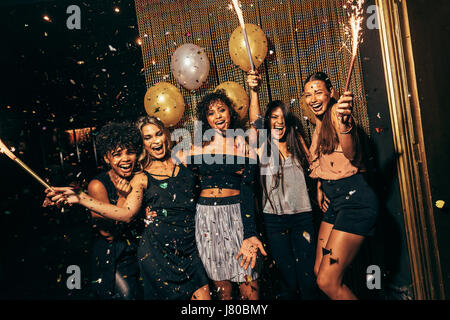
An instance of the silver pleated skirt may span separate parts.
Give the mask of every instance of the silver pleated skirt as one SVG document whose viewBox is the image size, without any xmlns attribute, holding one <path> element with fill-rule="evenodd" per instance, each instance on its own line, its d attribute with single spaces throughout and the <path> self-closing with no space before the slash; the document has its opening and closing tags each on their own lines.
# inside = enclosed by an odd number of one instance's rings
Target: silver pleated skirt
<svg viewBox="0 0 450 320">
<path fill-rule="evenodd" d="M 258 276 L 257 267 L 253 269 L 249 266 L 246 271 L 241 265 L 242 256 L 237 261 L 236 257 L 240 250 L 243 239 L 243 227 L 239 201 L 239 196 L 219 198 L 210 198 L 200 197 L 198 202 L 195 221 L 196 225 L 196 241 L 200 257 L 202 261 L 209 278 L 215 281 L 219 281 L 228 280 L 234 282 L 244 282 L 252 280 L 256 280 Z"/>
</svg>

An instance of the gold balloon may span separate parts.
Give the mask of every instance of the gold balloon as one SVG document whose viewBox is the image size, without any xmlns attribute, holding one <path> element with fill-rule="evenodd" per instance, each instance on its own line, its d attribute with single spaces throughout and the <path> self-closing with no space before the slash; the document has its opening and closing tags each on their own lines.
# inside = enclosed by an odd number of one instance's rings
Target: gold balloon
<svg viewBox="0 0 450 320">
<path fill-rule="evenodd" d="M 249 98 L 244 88 L 239 84 L 235 82 L 229 81 L 228 82 L 224 82 L 217 86 L 214 91 L 220 90 L 224 90 L 229 99 L 233 102 L 236 111 L 242 120 L 247 116 L 249 105 Z"/>
<path fill-rule="evenodd" d="M 250 23 L 245 25 L 248 40 L 251 51 L 253 61 L 255 68 L 258 68 L 264 60 L 266 56 L 268 48 L 268 42 L 265 34 L 259 26 Z M 229 40 L 229 51 L 232 61 L 241 69 L 247 73 L 251 68 L 241 26 L 238 26 L 232 33 Z"/>
<path fill-rule="evenodd" d="M 182 117 L 185 109 L 184 99 L 178 88 L 171 84 L 166 82 L 159 82 L 147 89 L 144 99 L 144 103 L 145 109 L 148 115 L 157 117 L 163 122 L 166 127 L 171 127 L 176 125 Z"/>
</svg>

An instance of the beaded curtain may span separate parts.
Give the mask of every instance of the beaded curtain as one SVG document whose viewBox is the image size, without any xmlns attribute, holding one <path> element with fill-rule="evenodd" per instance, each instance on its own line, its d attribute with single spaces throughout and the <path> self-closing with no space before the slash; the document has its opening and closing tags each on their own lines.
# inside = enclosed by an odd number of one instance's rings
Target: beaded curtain
<svg viewBox="0 0 450 320">
<path fill-rule="evenodd" d="M 195 106 L 205 94 L 213 91 L 216 86 L 225 81 L 233 81 L 242 85 L 248 92 L 249 88 L 246 83 L 246 73 L 234 65 L 229 54 L 228 43 L 230 35 L 239 25 L 237 16 L 230 2 L 225 0 L 135 0 L 139 33 L 142 43 L 142 50 L 144 69 L 147 88 L 158 82 L 168 82 L 178 87 L 185 100 L 185 113 L 175 128 L 184 127 L 192 132 L 195 118 Z M 258 25 L 266 34 L 268 41 L 268 52 L 264 62 L 258 69 L 263 79 L 259 94 L 261 111 L 272 100 L 284 100 L 302 121 L 306 138 L 309 142 L 315 125 L 310 122 L 301 97 L 305 78 L 313 72 L 322 71 L 327 73 L 338 92 L 342 92 L 344 87 L 351 55 L 343 46 L 345 39 L 343 24 L 348 23 L 344 0 L 241 0 L 244 22 Z M 204 48 L 210 61 L 210 71 L 207 81 L 195 91 L 190 91 L 181 86 L 172 75 L 170 68 L 171 56 L 178 47 L 186 43 L 192 43 Z M 360 58 L 358 54 L 353 73 L 350 88 L 354 93 L 354 115 L 362 129 L 369 135 L 369 127 Z"/>
</svg>

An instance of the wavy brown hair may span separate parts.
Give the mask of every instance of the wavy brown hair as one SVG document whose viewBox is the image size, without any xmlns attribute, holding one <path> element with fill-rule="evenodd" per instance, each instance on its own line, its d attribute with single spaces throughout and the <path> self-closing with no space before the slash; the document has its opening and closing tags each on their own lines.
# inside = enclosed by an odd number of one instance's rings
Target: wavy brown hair
<svg viewBox="0 0 450 320">
<path fill-rule="evenodd" d="M 338 146 L 339 142 L 338 136 L 333 124 L 332 119 L 332 109 L 333 105 L 337 103 L 335 98 L 331 97 L 325 112 L 322 116 L 322 125 L 320 133 L 319 131 L 318 148 L 319 152 L 325 154 L 329 154 L 333 153 Z M 305 84 L 311 81 L 322 81 L 325 85 L 330 94 L 333 88 L 332 84 L 328 75 L 322 72 L 316 72 L 308 77 L 305 81 Z"/>
<path fill-rule="evenodd" d="M 333 113 L 332 111 L 333 107 L 337 102 L 335 98 L 331 97 L 326 110 L 322 116 L 322 126 L 318 138 L 318 151 L 323 154 L 332 154 L 339 145 L 339 138 L 332 120 Z M 353 165 L 359 166 L 362 161 L 362 154 L 361 154 L 359 138 L 357 133 L 356 122 L 353 128 L 350 133 L 352 137 L 356 151 L 355 157 L 352 161 Z M 316 72 L 308 77 L 305 81 L 305 85 L 309 82 L 314 80 L 323 81 L 325 84 L 326 88 L 330 93 L 333 88 L 332 84 L 328 75 L 322 72 Z"/>
<path fill-rule="evenodd" d="M 143 139 L 142 134 L 142 130 L 144 126 L 151 124 L 157 126 L 164 134 L 166 138 L 165 140 L 166 146 L 166 156 L 171 154 L 172 147 L 173 143 L 172 144 L 171 136 L 169 130 L 165 126 L 162 121 L 157 118 L 153 116 L 143 116 L 136 121 L 136 126 L 141 134 L 141 139 Z M 142 152 L 138 158 L 138 163 L 140 167 L 140 170 L 143 170 L 149 166 L 152 160 L 152 159 L 145 147 L 143 145 Z"/>
</svg>

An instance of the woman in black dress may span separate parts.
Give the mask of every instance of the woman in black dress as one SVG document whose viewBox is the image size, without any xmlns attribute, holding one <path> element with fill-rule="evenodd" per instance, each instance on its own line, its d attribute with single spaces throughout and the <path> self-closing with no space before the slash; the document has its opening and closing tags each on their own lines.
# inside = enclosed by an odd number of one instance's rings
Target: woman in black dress
<svg viewBox="0 0 450 320">
<path fill-rule="evenodd" d="M 168 134 L 162 123 L 154 117 L 144 117 L 137 122 L 143 138 L 144 150 L 139 160 L 144 169 L 142 173 L 136 174 L 130 183 L 132 188 L 123 207 L 119 207 L 101 202 L 82 192 L 77 194 L 72 188 L 54 188 L 57 194 L 50 192 L 46 195 L 54 201 L 66 201 L 70 203 L 78 203 L 106 217 L 120 221 L 129 222 L 139 211 L 142 206 L 147 207 L 157 215 L 148 222 L 138 249 L 138 254 L 144 285 L 144 291 L 145 299 L 173 300 L 178 299 L 189 299 L 210 300 L 210 295 L 207 276 L 199 256 L 195 241 L 195 175 L 183 165 L 177 165 L 170 156 L 170 142 Z"/>
</svg>

